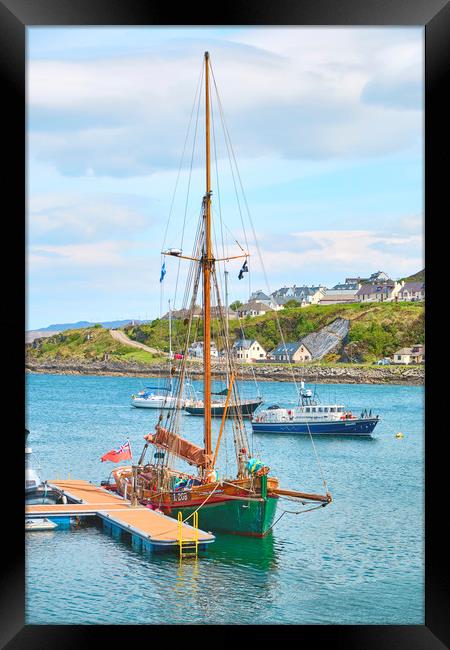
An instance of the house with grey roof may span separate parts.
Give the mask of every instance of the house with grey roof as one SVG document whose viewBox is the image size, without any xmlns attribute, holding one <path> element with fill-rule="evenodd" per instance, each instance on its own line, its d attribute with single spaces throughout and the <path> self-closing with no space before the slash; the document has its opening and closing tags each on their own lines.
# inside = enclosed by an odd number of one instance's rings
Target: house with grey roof
<svg viewBox="0 0 450 650">
<path fill-rule="evenodd" d="M 296 342 L 288 342 L 280 344 L 270 352 L 269 352 L 267 356 L 269 360 L 277 362 L 292 362 L 290 363 L 299 362 L 310 361 L 312 357 L 310 352 L 305 345 L 300 341 Z"/>
<path fill-rule="evenodd" d="M 421 301 L 425 299 L 425 282 L 419 282 L 413 281 L 411 282 L 406 282 L 399 291 L 398 298 L 401 301 Z"/>
<path fill-rule="evenodd" d="M 249 302 L 257 301 L 255 302 L 261 302 L 267 305 L 273 309 L 278 310 L 282 308 L 281 306 L 277 304 L 271 296 L 269 296 L 261 290 L 257 290 L 250 295 Z"/>
<path fill-rule="evenodd" d="M 405 365 L 424 363 L 425 359 L 425 346 L 418 344 L 411 347 L 406 347 L 396 351 L 393 356 L 392 363 L 397 364 L 407 364 Z"/>
<path fill-rule="evenodd" d="M 247 362 L 260 361 L 265 360 L 267 355 L 264 349 L 256 339 L 238 339 L 233 345 L 232 352 L 237 359 Z"/>
<path fill-rule="evenodd" d="M 373 302 L 394 301 L 398 300 L 398 294 L 404 284 L 403 281 L 398 282 L 391 280 L 387 282 L 377 283 L 367 283 L 363 284 L 356 294 L 358 302 Z"/>
<path fill-rule="evenodd" d="M 274 309 L 267 304 L 259 301 L 252 300 L 245 304 L 240 306 L 237 311 L 239 317 L 243 318 L 247 316 L 258 316 L 263 315 L 266 313 L 274 311 Z"/>
<path fill-rule="evenodd" d="M 360 287 L 362 282 L 356 281 L 352 282 L 348 282 L 340 283 L 337 284 L 329 290 L 327 290 L 331 292 L 338 291 L 354 291 L 356 292 Z"/>
<path fill-rule="evenodd" d="M 178 309 L 180 310 L 175 310 L 171 312 L 167 312 L 162 316 L 162 320 L 169 320 L 170 316 L 174 320 L 183 320 L 189 318 L 190 310 L 188 309 Z M 196 305 L 193 310 L 193 318 L 200 318 L 202 315 L 202 308 Z"/>
<path fill-rule="evenodd" d="M 356 295 L 360 285 L 356 283 L 352 284 L 348 283 L 337 285 L 327 291 L 323 298 L 319 301 L 318 305 L 343 304 L 359 302 Z"/>
<path fill-rule="evenodd" d="M 386 273 L 382 271 L 378 271 L 371 274 L 368 278 L 354 277 L 350 277 L 345 279 L 345 283 L 358 283 L 359 285 L 364 284 L 368 284 L 376 282 L 380 283 L 381 282 L 392 281 Z"/>
</svg>

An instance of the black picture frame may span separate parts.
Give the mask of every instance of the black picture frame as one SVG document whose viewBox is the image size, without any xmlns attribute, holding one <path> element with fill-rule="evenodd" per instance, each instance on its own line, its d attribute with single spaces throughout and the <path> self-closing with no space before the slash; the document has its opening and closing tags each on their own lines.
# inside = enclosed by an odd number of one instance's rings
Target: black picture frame
<svg viewBox="0 0 450 650">
<path fill-rule="evenodd" d="M 164 612 L 160 612 L 162 629 L 157 626 L 33 626 L 24 624 L 24 589 L 25 583 L 23 517 L 23 419 L 20 414 L 24 412 L 23 343 L 25 293 L 24 252 L 25 230 L 25 29 L 37 25 L 244 25 L 425 26 L 425 221 L 427 270 L 427 333 L 426 434 L 425 438 L 426 468 L 425 502 L 426 538 L 425 625 L 409 626 L 299 626 L 294 632 L 299 644 L 328 643 L 334 650 L 396 648 L 432 650 L 448 646 L 448 600 L 445 559 L 448 553 L 444 528 L 447 490 L 444 484 L 447 463 L 438 439 L 446 427 L 437 425 L 431 406 L 437 384 L 433 373 L 435 350 L 430 333 L 434 328 L 433 305 L 437 299 L 436 253 L 429 255 L 431 243 L 436 244 L 436 225 L 445 204 L 446 184 L 440 182 L 440 171 L 448 158 L 444 139 L 447 104 L 444 100 L 445 76 L 448 59 L 449 6 L 446 0 L 306 0 L 296 2 L 281 0 L 271 4 L 250 0 L 228 7 L 221 3 L 206 10 L 201 2 L 174 6 L 146 0 L 0 0 L 0 59 L 4 116 L 3 123 L 3 158 L 7 163 L 7 182 L 3 183 L 3 252 L 13 251 L 4 284 L 4 300 L 8 306 L 8 320 L 13 330 L 8 337 L 6 369 L 12 390 L 8 391 L 9 409 L 13 408 L 16 416 L 14 423 L 4 431 L 4 453 L 8 457 L 3 513 L 8 526 L 2 528 L 6 548 L 3 553 L 0 589 L 0 646 L 14 649 L 75 648 L 136 643 L 140 637 L 146 644 L 168 642 L 174 632 L 185 633 L 180 627 L 164 626 Z M 205 637 L 205 643 L 217 643 L 218 631 L 222 642 L 241 643 L 244 633 L 252 643 L 269 628 L 282 638 L 286 632 L 285 626 L 251 626 L 235 631 L 224 626 Z M 198 631 L 189 631 L 188 638 L 194 643 L 202 642 Z M 447 259 L 445 241 L 442 245 L 442 258 Z"/>
</svg>

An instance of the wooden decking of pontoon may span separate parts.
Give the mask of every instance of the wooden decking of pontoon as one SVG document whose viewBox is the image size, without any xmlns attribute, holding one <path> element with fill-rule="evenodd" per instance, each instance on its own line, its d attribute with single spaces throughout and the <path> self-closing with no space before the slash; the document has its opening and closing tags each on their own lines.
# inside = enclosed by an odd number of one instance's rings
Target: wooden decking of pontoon
<svg viewBox="0 0 450 650">
<path fill-rule="evenodd" d="M 72 479 L 48 481 L 48 485 L 60 489 L 68 498 L 76 503 L 58 504 L 35 504 L 26 506 L 25 513 L 30 516 L 64 516 L 97 515 L 103 519 L 110 522 L 127 531 L 131 532 L 154 545 L 163 546 L 169 546 L 176 545 L 179 540 L 179 525 L 177 520 L 142 506 L 132 507 L 130 501 L 109 492 L 86 481 Z M 212 534 L 182 523 L 182 538 L 184 542 L 194 541 L 198 535 L 198 544 L 212 543 L 215 538 Z"/>
</svg>

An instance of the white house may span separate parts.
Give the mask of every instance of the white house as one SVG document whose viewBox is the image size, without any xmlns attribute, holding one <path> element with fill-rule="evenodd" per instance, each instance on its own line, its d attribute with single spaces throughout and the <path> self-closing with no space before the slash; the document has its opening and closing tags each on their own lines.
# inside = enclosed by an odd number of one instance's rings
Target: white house
<svg viewBox="0 0 450 650">
<path fill-rule="evenodd" d="M 247 362 L 259 361 L 266 359 L 267 354 L 263 347 L 259 343 L 256 339 L 238 339 L 233 345 L 232 351 L 237 359 Z"/>
<path fill-rule="evenodd" d="M 282 343 L 275 348 L 268 354 L 268 358 L 272 361 L 283 362 L 298 362 L 311 361 L 312 357 L 311 353 L 305 344 L 301 341 L 297 342 L 289 342 L 284 344 Z"/>
<path fill-rule="evenodd" d="M 264 303 L 270 307 L 274 310 L 279 310 L 284 308 L 276 302 L 272 297 L 267 295 L 261 290 L 257 290 L 251 294 L 249 299 L 249 303 L 254 301 Z"/>
<path fill-rule="evenodd" d="M 378 282 L 382 282 L 391 281 L 389 275 L 382 271 L 378 271 L 373 273 L 367 278 L 361 278 L 360 276 L 356 277 L 349 277 L 345 279 L 345 283 L 358 283 L 359 285 L 364 284 Z"/>
<path fill-rule="evenodd" d="M 267 304 L 259 301 L 249 301 L 247 304 L 241 305 L 238 309 L 238 314 L 241 319 L 247 316 L 258 316 L 263 315 L 266 313 L 274 311 L 274 309 Z"/>
<path fill-rule="evenodd" d="M 391 280 L 391 281 L 380 283 L 364 283 L 357 292 L 356 297 L 358 302 L 381 302 L 386 301 L 390 302 L 398 300 L 398 295 L 404 283 L 403 281 L 398 282 Z"/>
<path fill-rule="evenodd" d="M 204 350 L 203 340 L 198 342 L 193 342 L 188 349 L 188 354 L 192 357 L 203 358 L 203 348 Z M 211 351 L 211 357 L 217 357 L 219 356 L 217 348 L 215 342 L 211 341 L 210 347 Z"/>
<path fill-rule="evenodd" d="M 394 353 L 392 362 L 395 364 L 417 364 L 425 362 L 425 346 L 419 344 L 409 348 L 403 348 L 399 350 Z"/>
<path fill-rule="evenodd" d="M 399 292 L 398 299 L 402 301 L 423 301 L 425 298 L 425 282 L 416 282 L 406 282 Z"/>
</svg>

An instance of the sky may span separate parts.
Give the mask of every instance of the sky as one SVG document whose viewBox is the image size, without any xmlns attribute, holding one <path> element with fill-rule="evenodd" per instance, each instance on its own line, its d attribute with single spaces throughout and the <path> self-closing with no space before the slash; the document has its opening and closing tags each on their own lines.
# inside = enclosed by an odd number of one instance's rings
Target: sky
<svg viewBox="0 0 450 650">
<path fill-rule="evenodd" d="M 179 307 L 185 270 L 176 259 L 167 258 L 165 282 L 159 283 L 162 248 L 180 247 L 189 255 L 205 189 L 203 97 L 196 101 L 204 54 L 208 49 L 220 99 L 219 107 L 212 83 L 213 105 L 212 197 L 216 251 L 229 255 L 239 252 L 238 244 L 249 252 L 249 273 L 242 282 L 237 279 L 242 259 L 228 262 L 230 301 L 247 299 L 251 291 L 261 289 L 267 293 L 285 285 L 335 285 L 350 276 L 366 277 L 379 269 L 398 279 L 423 268 L 424 28 L 192 27 L 27 28 L 27 329 L 37 329 L 55 323 L 133 318 L 152 319 L 166 312 L 169 298 Z M 237 165 L 232 168 L 221 124 L 221 108 Z"/>
</svg>

